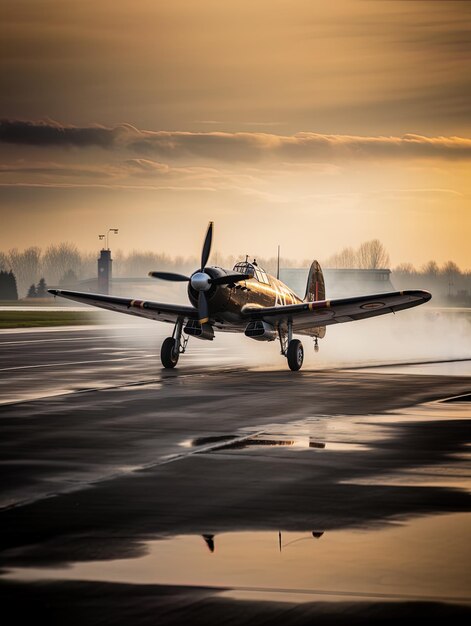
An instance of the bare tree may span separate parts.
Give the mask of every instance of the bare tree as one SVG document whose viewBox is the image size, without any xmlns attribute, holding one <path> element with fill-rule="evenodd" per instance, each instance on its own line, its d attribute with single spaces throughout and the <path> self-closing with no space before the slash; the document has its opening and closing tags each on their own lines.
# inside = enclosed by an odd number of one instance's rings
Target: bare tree
<svg viewBox="0 0 471 626">
<path fill-rule="evenodd" d="M 59 282 L 59 287 L 68 289 L 77 288 L 78 280 L 77 276 L 73 270 L 68 270 L 61 278 Z"/>
<path fill-rule="evenodd" d="M 456 263 L 452 261 L 448 261 L 440 270 L 440 274 L 446 278 L 448 286 L 448 296 L 452 295 L 453 289 L 455 286 L 456 280 L 461 273 L 459 268 Z"/>
<path fill-rule="evenodd" d="M 403 263 L 398 265 L 398 266 L 394 268 L 394 272 L 397 273 L 411 275 L 416 273 L 416 271 L 414 267 L 411 263 Z"/>
<path fill-rule="evenodd" d="M 90 278 L 96 276 L 97 272 L 97 261 L 98 255 L 95 253 L 81 253 L 81 265 L 80 272 L 78 275 L 79 278 L 84 279 Z M 115 272 L 115 266 L 113 261 L 113 275 Z"/>
<path fill-rule="evenodd" d="M 425 264 L 422 268 L 421 272 L 424 274 L 431 276 L 437 276 L 439 273 L 439 269 L 438 264 L 434 261 L 429 261 L 429 262 Z"/>
<path fill-rule="evenodd" d="M 389 255 L 383 245 L 378 239 L 373 239 L 375 240 L 368 241 L 361 244 L 358 250 L 358 267 L 361 269 L 383 269 L 388 267 L 390 262 Z"/>
<path fill-rule="evenodd" d="M 57 285 L 62 277 L 66 274 L 67 271 L 71 270 L 79 276 L 81 267 L 81 256 L 77 247 L 73 244 L 64 242 L 57 245 L 52 245 L 48 247 L 43 257 L 42 270 L 48 284 Z"/>
<path fill-rule="evenodd" d="M 440 273 L 448 277 L 455 277 L 461 274 L 461 272 L 458 266 L 455 262 L 451 261 L 446 262 L 442 268 L 441 267 Z"/>
<path fill-rule="evenodd" d="M 350 247 L 345 247 L 340 252 L 333 255 L 327 259 L 327 266 L 331 268 L 340 269 L 348 269 L 357 267 L 357 254 L 354 249 Z"/>
<path fill-rule="evenodd" d="M 11 269 L 9 260 L 7 254 L 0 252 L 0 271 L 6 271 Z"/>
<path fill-rule="evenodd" d="M 118 248 L 112 255 L 112 260 L 113 264 L 112 268 L 113 277 L 120 277 L 124 276 L 126 259 L 126 256 L 122 250 Z M 94 272 L 92 273 L 88 272 L 91 277 L 95 271 L 96 273 L 96 256 L 95 261 Z"/>
<path fill-rule="evenodd" d="M 138 251 L 134 250 L 122 261 L 122 274 L 125 276 L 142 277 L 147 276 L 148 272 L 157 269 L 167 269 L 172 267 L 173 263 L 171 258 L 165 255 L 151 252 Z"/>
<path fill-rule="evenodd" d="M 9 266 L 13 271 L 17 281 L 18 293 L 20 298 L 25 296 L 31 283 L 36 283 L 41 272 L 41 250 L 37 247 L 30 247 L 21 252 L 16 248 L 10 249 L 8 255 Z"/>
</svg>

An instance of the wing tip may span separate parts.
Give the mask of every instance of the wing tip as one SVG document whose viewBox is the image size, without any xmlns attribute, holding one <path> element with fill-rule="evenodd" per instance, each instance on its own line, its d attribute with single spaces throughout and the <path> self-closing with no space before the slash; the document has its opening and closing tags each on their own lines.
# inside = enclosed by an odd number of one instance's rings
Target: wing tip
<svg viewBox="0 0 471 626">
<path fill-rule="evenodd" d="M 51 294 L 55 296 L 56 295 L 60 295 L 60 290 L 56 289 L 47 289 L 47 291 Z"/>
<path fill-rule="evenodd" d="M 421 298 L 424 302 L 431 300 L 432 296 L 432 295 L 429 291 L 423 290 L 406 290 L 402 292 L 402 293 L 409 296 Z"/>
</svg>

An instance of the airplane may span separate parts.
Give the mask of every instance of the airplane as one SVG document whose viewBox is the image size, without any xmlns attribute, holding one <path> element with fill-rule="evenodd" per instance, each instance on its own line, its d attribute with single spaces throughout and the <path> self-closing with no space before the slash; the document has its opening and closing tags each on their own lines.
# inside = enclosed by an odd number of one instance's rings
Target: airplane
<svg viewBox="0 0 471 626">
<path fill-rule="evenodd" d="M 314 260 L 309 271 L 305 296 L 301 298 L 278 278 L 269 275 L 255 261 L 239 261 L 232 270 L 207 265 L 210 256 L 213 234 L 213 222 L 210 222 L 203 245 L 200 268 L 189 276 L 169 272 L 151 271 L 148 276 L 167 281 L 188 283 L 188 295 L 191 306 L 180 305 L 59 289 L 48 289 L 51 294 L 101 308 L 174 324 L 173 334 L 163 341 L 161 348 L 161 362 L 164 368 L 174 368 L 186 350 L 189 337 L 212 341 L 216 331 L 239 333 L 257 341 L 272 341 L 279 340 L 282 354 L 293 372 L 301 369 L 304 358 L 303 343 L 292 335 L 311 336 L 314 340 L 314 349 L 318 351 L 318 340 L 326 336 L 326 326 L 368 318 L 404 310 L 427 302 L 432 297 L 428 291 L 410 290 L 331 300 L 325 299 L 325 284 L 321 266 Z"/>
</svg>

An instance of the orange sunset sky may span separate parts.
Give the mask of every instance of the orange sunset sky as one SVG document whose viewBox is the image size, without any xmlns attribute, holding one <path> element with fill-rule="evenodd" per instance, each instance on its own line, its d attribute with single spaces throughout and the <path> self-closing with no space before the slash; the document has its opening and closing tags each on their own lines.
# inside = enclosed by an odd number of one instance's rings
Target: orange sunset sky
<svg viewBox="0 0 471 626">
<path fill-rule="evenodd" d="M 451 258 L 464 269 L 471 269 L 470 84 L 471 2 L 412 0 L 250 0 L 171 0 L 3 0 L 0 24 L 0 250 L 69 241 L 88 251 L 98 249 L 98 234 L 113 226 L 121 229 L 112 245 L 123 250 L 146 249 L 180 255 L 198 254 L 209 219 L 215 220 L 215 252 L 273 256 L 280 242 L 284 257 L 323 259 L 347 245 L 353 246 L 377 236 L 390 252 L 392 265 L 410 261 L 418 266 L 433 258 L 441 264 Z"/>
</svg>

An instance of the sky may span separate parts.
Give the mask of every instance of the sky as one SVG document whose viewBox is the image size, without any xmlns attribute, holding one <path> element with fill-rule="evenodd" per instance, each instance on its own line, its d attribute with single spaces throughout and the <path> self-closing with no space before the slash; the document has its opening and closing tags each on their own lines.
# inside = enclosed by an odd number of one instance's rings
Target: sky
<svg viewBox="0 0 471 626">
<path fill-rule="evenodd" d="M 379 238 L 389 252 L 392 264 L 456 261 L 463 269 L 471 269 L 471 175 L 471 117 L 470 112 L 471 2 L 447 0 L 250 0 L 171 0 L 1 0 L 0 43 L 0 250 L 69 241 L 88 252 L 99 249 L 98 235 L 113 227 L 120 228 L 112 246 L 127 251 L 142 249 L 187 256 L 200 252 L 208 221 L 215 221 L 214 250 L 224 254 L 274 256 L 279 243 L 284 257 L 324 259 L 345 246 L 357 246 L 366 239 Z"/>
</svg>

